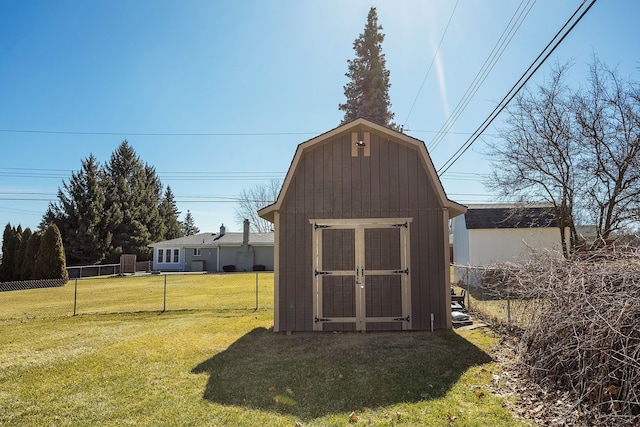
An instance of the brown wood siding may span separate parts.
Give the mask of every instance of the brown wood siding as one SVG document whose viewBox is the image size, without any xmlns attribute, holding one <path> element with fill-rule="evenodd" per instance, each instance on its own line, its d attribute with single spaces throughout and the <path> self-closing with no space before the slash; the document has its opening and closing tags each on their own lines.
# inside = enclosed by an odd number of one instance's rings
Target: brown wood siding
<svg viewBox="0 0 640 427">
<path fill-rule="evenodd" d="M 430 182 L 421 157 L 414 147 L 390 140 L 385 136 L 371 132 L 370 157 L 365 157 L 361 149 L 357 157 L 351 157 L 351 132 L 336 136 L 331 140 L 308 147 L 302 154 L 281 205 L 279 234 L 280 238 L 280 294 L 279 309 L 281 330 L 301 331 L 313 329 L 312 285 L 313 281 L 312 260 L 312 226 L 308 220 L 314 218 L 332 219 L 406 217 L 414 218 L 411 224 L 411 313 L 414 329 L 427 329 L 431 328 L 430 313 L 434 314 L 436 328 L 446 327 L 447 310 L 444 283 L 445 272 L 443 248 L 444 244 L 443 213 L 434 185 Z"/>
</svg>

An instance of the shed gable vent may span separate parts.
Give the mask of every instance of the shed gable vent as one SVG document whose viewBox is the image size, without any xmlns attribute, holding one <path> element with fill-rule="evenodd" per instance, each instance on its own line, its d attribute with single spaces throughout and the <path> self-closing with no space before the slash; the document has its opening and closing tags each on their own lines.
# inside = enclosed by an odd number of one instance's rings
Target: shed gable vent
<svg viewBox="0 0 640 427">
<path fill-rule="evenodd" d="M 358 157 L 361 151 L 363 152 L 365 157 L 370 157 L 370 132 L 362 132 L 362 137 L 361 139 L 358 132 L 351 132 L 351 150 L 352 157 Z"/>
</svg>

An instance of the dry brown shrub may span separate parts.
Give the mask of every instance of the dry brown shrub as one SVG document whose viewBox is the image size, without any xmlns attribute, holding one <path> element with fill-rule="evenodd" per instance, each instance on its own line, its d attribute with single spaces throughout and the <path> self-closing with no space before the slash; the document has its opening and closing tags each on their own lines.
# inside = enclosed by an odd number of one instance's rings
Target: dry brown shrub
<svg viewBox="0 0 640 427">
<path fill-rule="evenodd" d="M 498 297 L 504 298 L 507 294 L 511 298 L 529 302 L 530 319 L 520 338 L 519 361 L 531 379 L 544 388 L 567 391 L 572 398 L 576 424 L 595 425 L 640 425 L 640 249 L 625 247 L 586 253 L 569 260 L 539 254 L 521 265 L 492 266 L 491 280 L 482 283 L 484 287 Z"/>
</svg>

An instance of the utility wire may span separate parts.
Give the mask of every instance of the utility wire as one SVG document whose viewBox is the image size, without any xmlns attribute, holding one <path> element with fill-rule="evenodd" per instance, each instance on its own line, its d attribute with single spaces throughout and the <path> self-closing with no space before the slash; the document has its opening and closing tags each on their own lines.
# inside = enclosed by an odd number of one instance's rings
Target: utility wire
<svg viewBox="0 0 640 427">
<path fill-rule="evenodd" d="M 445 162 L 437 172 L 439 176 L 445 173 L 471 146 L 483 133 L 491 124 L 500 113 L 506 108 L 509 103 L 526 84 L 536 72 L 581 20 L 596 2 L 598 0 L 592 0 L 588 6 L 563 34 L 562 33 L 584 6 L 587 0 L 583 0 L 576 10 L 552 39 L 545 47 L 510 90 L 495 108 L 489 116 L 466 142 Z M 545 55 L 545 53 L 550 46 L 552 47 Z M 541 57 L 540 63 L 536 64 Z"/>
<path fill-rule="evenodd" d="M 445 122 L 428 147 L 430 151 L 434 150 L 444 138 L 471 101 L 499 60 L 535 4 L 535 0 L 527 0 L 526 6 L 523 0 L 513 14 L 509 22 L 470 85 L 452 113 Z"/>
<path fill-rule="evenodd" d="M 168 180 L 186 180 L 199 181 L 222 180 L 251 180 L 280 179 L 284 176 L 284 172 L 268 171 L 260 171 L 256 172 L 248 171 L 211 172 L 185 171 L 158 171 L 157 174 L 161 177 Z M 69 177 L 69 170 L 65 169 L 33 168 L 15 167 L 0 167 L 0 177 L 29 178 L 64 179 Z"/>
<path fill-rule="evenodd" d="M 174 137 L 235 137 L 252 136 L 256 137 L 261 136 L 274 136 L 317 135 L 322 132 L 265 132 L 243 133 L 224 133 L 220 132 L 204 133 L 163 133 L 159 132 L 153 133 L 129 132 L 105 132 L 83 131 L 60 131 L 52 130 L 18 129 L 0 129 L 0 133 L 36 134 L 65 135 L 74 135 L 81 136 L 85 135 L 104 136 L 118 136 L 122 137 L 135 136 L 152 136 L 157 137 L 161 136 Z M 437 134 L 442 133 L 442 129 L 438 130 L 411 130 L 415 133 L 433 133 Z M 446 134 L 458 134 L 471 135 L 471 132 L 446 132 Z"/>
<path fill-rule="evenodd" d="M 43 130 L 6 129 L 0 129 L 0 133 L 22 133 L 45 134 L 78 135 L 102 135 L 125 136 L 180 136 L 184 137 L 193 136 L 271 136 L 294 135 L 317 135 L 317 132 L 250 132 L 236 133 L 232 132 L 228 133 L 151 133 L 129 132 L 106 132 L 84 131 L 65 131 Z"/>
<path fill-rule="evenodd" d="M 458 5 L 459 0 L 457 0 L 452 11 L 441 38 L 425 75 L 418 91 L 416 95 L 402 127 L 405 126 L 409 119 L 421 92 L 434 63 L 438 55 L 440 48 L 445 37 Z"/>
</svg>

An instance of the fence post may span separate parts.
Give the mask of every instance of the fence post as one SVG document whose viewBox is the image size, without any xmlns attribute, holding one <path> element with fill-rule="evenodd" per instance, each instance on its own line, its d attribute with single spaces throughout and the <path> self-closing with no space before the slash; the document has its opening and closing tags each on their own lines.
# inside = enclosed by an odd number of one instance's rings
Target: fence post
<svg viewBox="0 0 640 427">
<path fill-rule="evenodd" d="M 165 273 L 164 278 L 164 286 L 163 305 L 163 312 L 166 312 L 166 300 L 167 282 L 167 276 Z"/>
<path fill-rule="evenodd" d="M 469 280 L 467 277 L 467 311 L 471 311 L 471 285 Z"/>
<path fill-rule="evenodd" d="M 77 300 L 77 292 L 78 278 L 75 279 L 74 294 L 74 301 L 73 312 L 73 316 L 76 316 Z"/>
<path fill-rule="evenodd" d="M 258 281 L 258 272 L 256 271 L 255 290 L 255 298 L 256 302 L 255 303 L 255 307 L 254 311 L 257 311 L 259 302 L 258 301 L 259 282 Z"/>
</svg>

